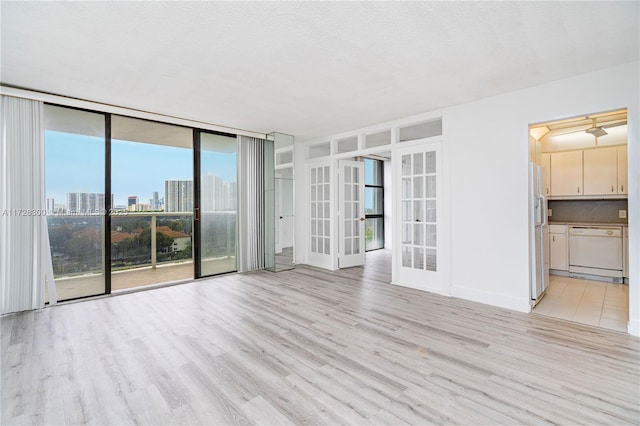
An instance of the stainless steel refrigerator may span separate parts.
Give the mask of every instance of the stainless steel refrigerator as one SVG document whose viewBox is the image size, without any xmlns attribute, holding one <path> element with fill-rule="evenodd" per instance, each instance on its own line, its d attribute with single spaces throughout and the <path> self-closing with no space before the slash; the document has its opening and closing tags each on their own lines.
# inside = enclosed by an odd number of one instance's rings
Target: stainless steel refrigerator
<svg viewBox="0 0 640 426">
<path fill-rule="evenodd" d="M 542 170 L 540 165 L 530 162 L 529 176 L 530 188 L 530 234 L 531 274 L 530 280 L 531 290 L 531 299 L 533 305 L 537 304 L 544 295 L 549 282 L 549 241 L 548 226 L 547 201 L 542 192 Z"/>
</svg>

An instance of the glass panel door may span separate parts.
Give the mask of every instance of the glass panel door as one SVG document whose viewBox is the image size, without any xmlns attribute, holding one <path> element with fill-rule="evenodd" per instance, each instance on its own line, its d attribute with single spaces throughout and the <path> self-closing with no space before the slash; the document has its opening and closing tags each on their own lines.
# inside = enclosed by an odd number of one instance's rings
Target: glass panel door
<svg viewBox="0 0 640 426">
<path fill-rule="evenodd" d="M 310 216 L 310 223 L 308 255 L 310 264 L 322 267 L 333 268 L 333 256 L 331 236 L 332 234 L 332 227 L 331 216 L 332 206 L 331 197 L 332 193 L 331 186 L 331 169 L 330 162 L 322 162 L 308 166 L 308 183 Z"/>
<path fill-rule="evenodd" d="M 111 174 L 113 201 L 111 223 L 111 287 L 113 292 L 135 287 L 193 278 L 192 242 L 193 186 L 193 130 L 188 128 L 121 116 L 113 115 L 111 122 Z"/>
<path fill-rule="evenodd" d="M 235 136 L 201 132 L 196 132 L 196 178 L 198 178 L 195 219 L 195 231 L 197 235 L 196 266 L 196 277 L 201 277 L 236 271 L 237 213 L 237 140 Z"/>
<path fill-rule="evenodd" d="M 62 107 L 45 105 L 45 144 L 47 221 L 57 297 L 59 301 L 107 293 L 108 270 L 105 266 L 106 257 L 105 244 L 106 210 L 107 204 L 105 198 L 106 119 L 104 114 L 95 113 Z"/>
<path fill-rule="evenodd" d="M 399 157 L 401 162 L 397 184 L 399 191 L 399 220 L 395 220 L 399 227 L 400 245 L 395 249 L 399 268 L 397 282 L 419 287 L 430 288 L 441 291 L 440 269 L 440 254 L 439 232 L 441 219 L 438 214 L 441 202 L 441 185 L 439 173 L 440 160 L 438 146 L 428 147 L 415 147 L 402 151 Z"/>
<path fill-rule="evenodd" d="M 341 268 L 362 265 L 365 263 L 364 228 L 365 221 L 364 212 L 364 163 L 353 161 L 342 160 L 339 162 L 340 172 L 340 240 L 340 250 L 339 265 Z"/>
</svg>

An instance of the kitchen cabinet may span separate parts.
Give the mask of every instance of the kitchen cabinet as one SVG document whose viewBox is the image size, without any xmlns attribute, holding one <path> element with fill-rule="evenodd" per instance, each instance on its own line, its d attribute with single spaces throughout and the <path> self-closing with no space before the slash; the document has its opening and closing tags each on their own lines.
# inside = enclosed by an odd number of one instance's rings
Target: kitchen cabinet
<svg viewBox="0 0 640 426">
<path fill-rule="evenodd" d="M 618 172 L 617 147 L 608 147 L 604 148 L 590 149 L 583 151 L 583 168 L 584 190 L 584 195 L 612 195 L 618 193 Z"/>
<path fill-rule="evenodd" d="M 627 151 L 627 145 L 617 146 L 617 182 L 618 194 L 628 194 L 628 186 Z"/>
<path fill-rule="evenodd" d="M 542 180 L 542 191 L 543 195 L 547 196 L 547 197 L 551 195 L 550 185 L 551 179 L 551 154 L 546 153 L 542 153 L 541 156 Z"/>
<path fill-rule="evenodd" d="M 567 225 L 549 225 L 549 262 L 550 262 L 549 266 L 551 270 L 565 271 L 569 271 L 568 252 L 568 248 Z"/>
<path fill-rule="evenodd" d="M 550 180 L 550 188 L 552 196 L 583 196 L 583 151 L 568 151 L 562 152 L 551 153 Z"/>
</svg>

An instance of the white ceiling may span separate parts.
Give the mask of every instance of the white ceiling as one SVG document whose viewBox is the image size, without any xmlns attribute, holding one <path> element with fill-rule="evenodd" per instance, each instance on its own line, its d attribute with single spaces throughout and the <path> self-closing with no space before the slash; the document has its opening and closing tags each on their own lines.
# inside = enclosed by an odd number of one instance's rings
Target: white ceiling
<svg viewBox="0 0 640 426">
<path fill-rule="evenodd" d="M 639 59 L 640 2 L 177 2 L 1 2 L 1 58 L 0 81 L 5 84 L 255 131 L 289 133 L 301 140 L 332 134 L 437 109 Z"/>
</svg>

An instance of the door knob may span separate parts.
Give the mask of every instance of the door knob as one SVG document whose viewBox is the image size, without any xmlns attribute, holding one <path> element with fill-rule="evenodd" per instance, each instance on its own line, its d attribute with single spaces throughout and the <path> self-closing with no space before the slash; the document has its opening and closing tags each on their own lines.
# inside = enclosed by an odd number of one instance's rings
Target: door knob
<svg viewBox="0 0 640 426">
<path fill-rule="evenodd" d="M 365 218 L 364 217 L 360 217 L 359 220 L 361 221 L 365 221 Z"/>
</svg>

